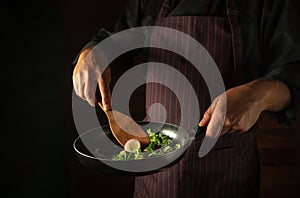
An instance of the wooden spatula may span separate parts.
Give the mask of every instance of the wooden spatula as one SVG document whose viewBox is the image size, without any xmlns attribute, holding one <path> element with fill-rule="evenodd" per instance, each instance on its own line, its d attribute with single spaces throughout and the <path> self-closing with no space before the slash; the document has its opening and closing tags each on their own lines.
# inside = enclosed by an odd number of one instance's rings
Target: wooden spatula
<svg viewBox="0 0 300 198">
<path fill-rule="evenodd" d="M 147 133 L 130 117 L 116 110 L 108 110 L 107 112 L 99 101 L 98 104 L 102 109 L 105 113 L 108 119 L 109 125 L 112 133 L 115 138 L 120 144 L 123 148 L 125 144 L 128 140 L 132 139 L 136 139 L 140 142 L 142 150 L 146 148 L 149 144 L 150 140 Z"/>
</svg>

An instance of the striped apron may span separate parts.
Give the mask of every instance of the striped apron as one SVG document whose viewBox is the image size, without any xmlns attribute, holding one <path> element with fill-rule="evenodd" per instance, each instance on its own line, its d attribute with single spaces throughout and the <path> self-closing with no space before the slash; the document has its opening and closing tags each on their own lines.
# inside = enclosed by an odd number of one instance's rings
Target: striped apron
<svg viewBox="0 0 300 198">
<path fill-rule="evenodd" d="M 182 160 L 170 168 L 162 172 L 135 178 L 134 198 L 171 198 L 214 197 L 258 197 L 259 189 L 259 163 L 256 138 L 257 127 L 255 126 L 246 133 L 232 133 L 221 136 L 211 151 L 203 158 L 198 158 L 198 151 L 203 140 L 203 136 L 193 141 Z M 242 56 L 243 55 L 241 29 L 238 23 L 238 9 L 237 0 L 226 0 L 227 16 L 211 16 L 207 15 L 195 16 L 168 16 L 171 0 L 164 0 L 155 25 L 176 29 L 189 35 L 198 41 L 209 53 L 216 63 L 222 75 L 226 89 L 243 83 L 244 78 Z M 172 90 L 160 84 L 150 83 L 146 85 L 146 107 L 152 121 L 165 121 L 179 126 L 181 114 L 183 118 L 183 128 L 189 130 L 197 125 L 199 121 L 199 115 L 194 115 L 193 108 L 190 104 L 190 90 L 185 90 L 185 86 L 182 82 L 174 81 L 172 70 L 168 68 L 157 70 L 152 67 L 147 72 L 147 78 L 163 78 L 173 84 L 177 91 L 184 99 L 183 103 L 179 103 L 178 99 Z M 172 52 L 160 49 L 150 49 L 149 54 L 149 62 L 162 62 L 181 72 L 192 86 L 198 98 L 200 112 L 202 116 L 211 103 L 209 92 L 201 75 L 188 60 Z M 161 36 L 157 39 L 154 32 L 151 42 L 166 42 L 165 38 L 174 36 L 167 31 L 163 33 L 166 37 Z M 202 51 L 188 51 L 205 63 L 207 54 Z M 155 102 L 163 105 L 167 114 L 167 118 L 162 118 L 161 108 L 150 108 Z M 210 0 L 201 0 L 208 4 L 204 8 L 208 8 Z M 184 38 L 176 38 L 178 42 L 184 42 Z M 204 68 L 209 70 L 208 63 Z"/>
</svg>

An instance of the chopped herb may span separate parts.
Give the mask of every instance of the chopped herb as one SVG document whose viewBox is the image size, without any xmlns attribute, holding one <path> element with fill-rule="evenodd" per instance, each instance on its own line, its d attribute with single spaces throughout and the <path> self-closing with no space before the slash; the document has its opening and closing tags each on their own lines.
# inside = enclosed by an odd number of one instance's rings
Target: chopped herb
<svg viewBox="0 0 300 198">
<path fill-rule="evenodd" d="M 175 144 L 169 136 L 159 133 L 155 133 L 150 130 L 152 129 L 148 129 L 147 132 L 149 136 L 150 142 L 150 144 L 144 149 L 143 153 L 140 148 L 138 150 L 134 152 L 130 152 L 123 150 L 119 152 L 119 154 L 114 155 L 111 160 L 134 160 L 141 159 L 149 157 L 157 156 L 165 154 L 180 148 L 181 146 L 179 143 Z"/>
</svg>

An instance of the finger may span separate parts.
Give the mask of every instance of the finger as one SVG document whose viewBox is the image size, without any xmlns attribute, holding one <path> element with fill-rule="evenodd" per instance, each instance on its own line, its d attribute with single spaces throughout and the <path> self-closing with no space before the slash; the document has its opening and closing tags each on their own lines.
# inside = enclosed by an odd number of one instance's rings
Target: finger
<svg viewBox="0 0 300 198">
<path fill-rule="evenodd" d="M 224 108 L 224 105 L 222 100 L 216 99 L 207 111 L 210 118 L 208 121 L 205 117 L 203 118 L 207 120 L 202 121 L 208 123 L 207 125 L 206 136 L 205 136 L 198 153 L 199 157 L 203 157 L 213 148 L 217 141 L 222 130 L 224 123 L 224 113 L 225 113 L 226 116 L 226 107 L 224 112 Z"/>
<path fill-rule="evenodd" d="M 78 74 L 77 76 L 76 74 L 76 79 L 77 83 L 75 84 L 77 84 L 76 88 L 76 92 L 79 97 L 83 99 L 85 99 L 84 95 L 84 91 L 85 83 L 86 82 L 82 81 L 82 77 Z"/>
<path fill-rule="evenodd" d="M 209 122 L 211 118 L 212 112 L 212 104 L 206 111 L 204 114 L 202 119 L 199 124 L 200 127 L 206 126 Z"/>
<path fill-rule="evenodd" d="M 78 95 L 79 83 L 81 79 L 80 74 L 80 69 L 82 66 L 82 61 L 78 60 L 78 61 L 73 71 L 72 79 L 73 81 L 73 87 L 76 94 Z"/>
<path fill-rule="evenodd" d="M 86 82 L 82 81 L 82 78 L 80 74 L 76 74 L 74 78 L 74 89 L 76 94 L 81 98 L 85 100 L 84 91 L 85 87 L 85 83 Z"/>
<path fill-rule="evenodd" d="M 89 80 L 86 84 L 84 92 L 85 97 L 87 101 L 91 106 L 95 106 L 95 94 L 97 86 L 96 82 Z"/>
<path fill-rule="evenodd" d="M 222 116 L 219 116 L 217 113 L 218 106 L 216 106 L 216 108 L 214 112 L 212 114 L 211 119 L 208 124 L 206 132 L 206 136 L 205 136 L 198 153 L 199 157 L 203 157 L 213 148 L 217 141 L 221 133 L 223 127 Z M 225 130 L 227 130 L 226 128 Z"/>
<path fill-rule="evenodd" d="M 199 124 L 200 127 L 208 125 L 209 121 L 210 123 L 211 117 L 218 102 L 219 98 L 220 97 L 217 97 L 206 111 L 204 114 L 202 119 Z"/>
<path fill-rule="evenodd" d="M 73 85 L 75 93 L 79 96 L 79 93 L 80 81 L 81 83 L 80 79 L 81 79 L 79 74 L 75 74 L 74 76 L 73 74 Z"/>
<path fill-rule="evenodd" d="M 73 88 L 76 94 L 77 94 L 78 90 L 77 92 L 78 89 L 77 86 L 78 88 L 78 84 L 76 78 L 76 77 L 74 74 L 72 78 L 73 84 Z"/>
<path fill-rule="evenodd" d="M 219 137 L 219 136 L 221 133 L 223 128 L 223 124 L 220 118 L 214 113 L 213 113 L 212 117 L 209 123 L 208 124 L 207 128 L 206 135 L 207 136 L 211 138 L 215 138 Z"/>
<path fill-rule="evenodd" d="M 209 137 L 214 138 L 218 138 L 221 133 L 223 130 L 224 125 L 226 117 L 226 105 L 227 107 L 225 95 L 221 95 L 215 100 L 211 106 L 212 107 L 210 119 L 208 124 L 207 129 L 206 135 Z"/>
<path fill-rule="evenodd" d="M 85 100 L 86 100 L 84 93 L 85 85 L 85 83 L 81 84 L 80 82 L 77 90 L 77 95 L 81 98 Z"/>
<path fill-rule="evenodd" d="M 109 83 L 107 83 L 102 77 L 101 80 L 100 78 L 98 82 L 99 86 L 99 89 L 101 94 L 102 100 L 102 104 L 105 110 L 110 110 L 111 108 L 111 103 L 110 88 Z"/>
<path fill-rule="evenodd" d="M 216 111 L 212 112 L 210 121 L 208 123 L 205 137 L 204 138 L 198 153 L 199 157 L 203 157 L 213 148 L 217 141 L 220 133 L 222 129 L 223 125 L 219 120 L 218 116 L 216 116 L 215 112 Z M 216 109 L 218 108 L 216 105 Z"/>
</svg>

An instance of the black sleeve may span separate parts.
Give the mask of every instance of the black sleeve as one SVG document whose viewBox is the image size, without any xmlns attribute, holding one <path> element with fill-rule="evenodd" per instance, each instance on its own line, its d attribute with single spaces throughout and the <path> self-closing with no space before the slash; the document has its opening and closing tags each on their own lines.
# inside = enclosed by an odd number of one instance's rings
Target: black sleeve
<svg viewBox="0 0 300 198">
<path fill-rule="evenodd" d="M 117 23 L 112 27 L 111 28 L 105 27 L 106 28 L 101 28 L 95 36 L 86 44 L 84 46 L 80 51 L 77 56 L 73 62 L 75 65 L 78 59 L 78 58 L 82 51 L 86 49 L 91 48 L 95 46 L 100 42 L 111 35 L 118 32 L 131 28 L 136 27 L 141 25 L 142 18 L 141 7 L 141 0 L 128 0 L 127 4 L 126 5 L 118 19 Z"/>
<path fill-rule="evenodd" d="M 271 78 L 281 80 L 289 87 L 292 96 L 292 100 L 288 108 L 281 112 L 275 113 L 281 123 L 285 123 L 292 124 L 295 120 L 295 118 L 300 106 L 300 38 L 299 22 L 300 18 L 299 12 L 300 8 L 300 4 L 298 0 L 266 0 L 263 11 L 261 25 L 261 31 L 263 47 L 264 64 L 269 65 L 265 74 L 265 78 Z"/>
<path fill-rule="evenodd" d="M 128 0 L 128 1 L 120 16 L 116 24 L 111 28 L 101 28 L 97 34 L 87 45 L 89 46 L 93 46 L 99 43 L 100 42 L 104 39 L 113 34 L 130 28 L 136 27 L 141 25 L 142 16 L 141 11 L 141 1 L 139 0 Z"/>
<path fill-rule="evenodd" d="M 101 28 L 98 32 L 81 50 L 78 54 L 73 63 L 76 64 L 78 58 L 81 52 L 88 48 L 92 48 L 100 42 L 108 37 L 113 34 L 128 29 L 140 26 L 150 26 L 154 25 L 162 4 L 164 2 L 161 0 L 128 0 L 126 5 L 123 10 L 116 23 L 112 28 Z"/>
</svg>

